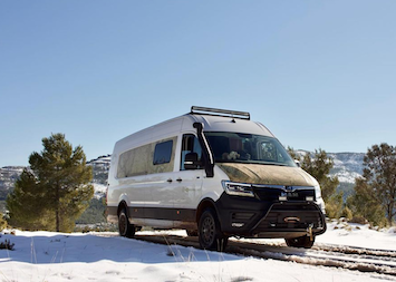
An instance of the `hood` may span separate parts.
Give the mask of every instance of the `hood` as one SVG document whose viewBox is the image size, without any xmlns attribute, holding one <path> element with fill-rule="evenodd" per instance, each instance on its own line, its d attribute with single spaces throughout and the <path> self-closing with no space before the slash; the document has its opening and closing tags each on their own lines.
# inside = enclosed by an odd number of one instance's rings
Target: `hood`
<svg viewBox="0 0 396 282">
<path fill-rule="evenodd" d="M 293 186 L 313 186 L 318 185 L 317 181 L 311 176 L 299 167 L 292 167 L 269 165 L 250 164 L 232 163 L 219 163 L 218 166 L 225 172 L 232 182 L 256 184 L 274 185 Z"/>
</svg>

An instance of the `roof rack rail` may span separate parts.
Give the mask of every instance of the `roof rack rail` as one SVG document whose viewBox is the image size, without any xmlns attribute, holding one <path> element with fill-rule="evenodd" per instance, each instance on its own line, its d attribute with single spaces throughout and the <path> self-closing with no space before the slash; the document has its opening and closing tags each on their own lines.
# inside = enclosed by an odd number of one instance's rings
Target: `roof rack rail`
<svg viewBox="0 0 396 282">
<path fill-rule="evenodd" d="M 250 113 L 248 112 L 230 110 L 222 109 L 210 108 L 204 107 L 192 106 L 191 109 L 191 114 L 199 114 L 204 115 L 219 116 L 228 117 L 251 120 L 250 119 Z"/>
</svg>

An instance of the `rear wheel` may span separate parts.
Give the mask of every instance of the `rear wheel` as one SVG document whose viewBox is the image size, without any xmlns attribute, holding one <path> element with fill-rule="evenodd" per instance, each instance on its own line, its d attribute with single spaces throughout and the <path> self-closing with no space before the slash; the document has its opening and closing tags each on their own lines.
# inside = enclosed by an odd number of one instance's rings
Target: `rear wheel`
<svg viewBox="0 0 396 282">
<path fill-rule="evenodd" d="M 121 210 L 118 216 L 118 228 L 120 236 L 131 238 L 133 238 L 135 234 L 135 226 L 132 224 L 130 224 L 128 219 L 127 214 L 125 209 Z"/>
<path fill-rule="evenodd" d="M 287 246 L 291 247 L 304 248 L 308 249 L 312 247 L 315 241 L 315 236 L 312 237 L 312 241 L 309 235 L 308 237 L 307 235 L 301 237 L 289 239 L 285 239 Z"/>
<path fill-rule="evenodd" d="M 217 217 L 213 209 L 206 209 L 203 213 L 200 219 L 198 231 L 200 247 L 203 249 L 218 251 L 222 252 L 226 248 L 228 241 L 228 237 L 224 236 L 220 229 L 220 225 L 217 219 Z"/>
</svg>

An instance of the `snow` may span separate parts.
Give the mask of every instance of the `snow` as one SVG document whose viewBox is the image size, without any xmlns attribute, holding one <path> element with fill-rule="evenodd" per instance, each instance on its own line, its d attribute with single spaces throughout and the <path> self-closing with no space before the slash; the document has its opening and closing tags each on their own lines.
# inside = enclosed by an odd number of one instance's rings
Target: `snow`
<svg viewBox="0 0 396 282">
<path fill-rule="evenodd" d="M 92 184 L 94 188 L 94 194 L 97 199 L 99 199 L 105 196 L 107 187 L 106 186 L 106 185 L 95 183 Z"/>
<path fill-rule="evenodd" d="M 316 242 L 321 243 L 333 244 L 350 246 L 364 248 L 390 250 L 396 251 L 396 235 L 395 228 L 381 230 L 381 232 L 369 229 L 369 225 L 365 225 L 346 223 L 341 223 L 333 222 L 328 225 L 328 232 L 316 238 Z"/>
<path fill-rule="evenodd" d="M 339 181 L 339 182 L 350 183 L 354 184 L 356 178 L 361 177 L 361 176 L 362 175 L 355 172 L 338 172 L 340 173 L 335 173 L 334 176 L 337 176 Z"/>
<path fill-rule="evenodd" d="M 79 233 L 65 234 L 46 232 L 31 232 L 15 231 L 15 235 L 3 234 L 0 241 L 10 240 L 15 246 L 15 251 L 0 250 L 0 281 L 46 281 L 50 282 L 77 281 L 110 281 L 114 282 L 135 281 L 156 281 L 160 282 L 199 281 L 222 282 L 265 281 L 283 282 L 294 281 L 314 282 L 321 281 L 395 281 L 393 276 L 360 272 L 334 268 L 279 261 L 271 259 L 262 259 L 205 251 L 193 248 L 172 245 L 168 246 L 119 237 L 116 233 L 93 233 L 83 234 Z M 329 224 L 327 233 L 317 237 L 318 244 L 327 244 L 366 247 L 377 249 L 396 250 L 396 228 L 378 231 L 370 230 L 368 226 L 333 222 Z M 161 233 L 168 234 L 185 235 L 185 231 L 170 231 Z M 268 240 L 274 244 L 283 240 Z M 153 234 L 146 231 L 138 234 Z"/>
</svg>

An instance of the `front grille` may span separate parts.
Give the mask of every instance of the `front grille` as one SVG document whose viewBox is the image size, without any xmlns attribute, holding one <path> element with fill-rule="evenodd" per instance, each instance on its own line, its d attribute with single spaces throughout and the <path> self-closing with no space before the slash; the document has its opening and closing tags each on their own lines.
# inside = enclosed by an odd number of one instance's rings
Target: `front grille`
<svg viewBox="0 0 396 282">
<path fill-rule="evenodd" d="M 309 204 L 287 203 L 277 203 L 279 204 L 275 204 L 271 207 L 271 211 L 275 212 L 276 211 L 288 211 L 292 213 L 294 212 L 299 213 L 297 212 L 311 211 L 315 211 L 315 212 L 319 211 L 317 207 L 314 205 L 311 204 L 307 205 Z"/>
<path fill-rule="evenodd" d="M 279 196 L 286 197 L 288 201 L 306 201 L 308 196 L 309 197 L 314 200 L 315 200 L 315 190 L 313 189 L 295 189 L 292 191 L 288 191 L 284 189 L 277 187 L 254 187 L 254 191 L 256 195 L 261 199 L 259 200 L 275 202 L 279 201 Z"/>
</svg>

